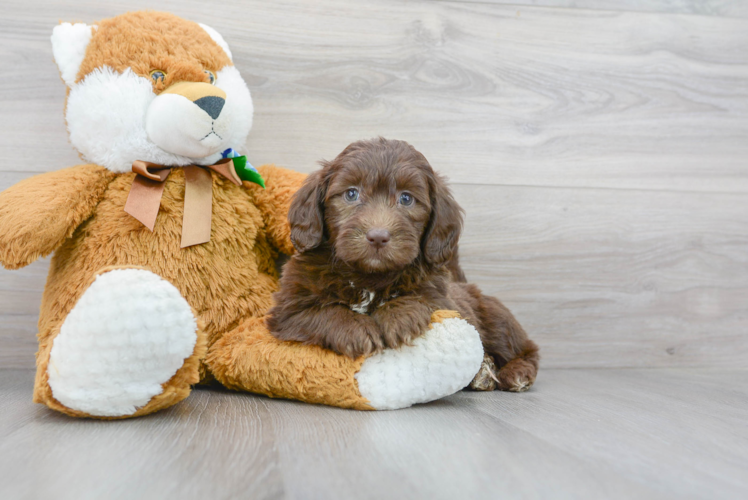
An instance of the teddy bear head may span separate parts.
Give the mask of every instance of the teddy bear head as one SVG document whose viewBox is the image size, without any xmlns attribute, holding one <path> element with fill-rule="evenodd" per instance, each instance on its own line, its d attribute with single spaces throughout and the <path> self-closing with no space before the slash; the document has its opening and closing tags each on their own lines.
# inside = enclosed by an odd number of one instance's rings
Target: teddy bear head
<svg viewBox="0 0 748 500">
<path fill-rule="evenodd" d="M 71 142 L 86 160 L 105 167 L 114 172 L 130 172 L 133 161 L 139 160 L 170 166 L 181 166 L 191 164 L 209 165 L 219 160 L 226 149 L 243 147 L 251 127 L 253 108 L 249 89 L 232 62 L 232 55 L 224 39 L 213 28 L 166 13 L 148 11 L 129 13 L 101 21 L 95 25 L 63 23 L 54 28 L 51 39 L 54 57 L 68 90 L 66 120 Z"/>
</svg>

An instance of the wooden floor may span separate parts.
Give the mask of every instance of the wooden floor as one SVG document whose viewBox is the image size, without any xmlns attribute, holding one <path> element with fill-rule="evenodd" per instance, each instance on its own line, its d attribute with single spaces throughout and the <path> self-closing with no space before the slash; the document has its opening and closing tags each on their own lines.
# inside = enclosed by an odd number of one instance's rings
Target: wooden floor
<svg viewBox="0 0 748 500">
<path fill-rule="evenodd" d="M 203 388 L 169 411 L 136 421 L 108 422 L 74 421 L 31 403 L 37 315 L 49 260 L 15 271 L 0 270 L 0 498 L 482 498 L 748 498 L 748 147 L 748 2 L 723 0 L 276 0 L 229 0 L 162 0 L 157 7 L 212 26 L 224 35 L 251 90 L 255 108 L 254 126 L 244 150 L 253 164 L 273 163 L 310 173 L 320 159 L 334 157 L 349 141 L 381 135 L 411 141 L 439 171 L 448 175 L 467 216 L 460 252 L 468 278 L 507 303 L 540 346 L 543 359 L 538 385 L 526 395 L 462 393 L 432 404 L 390 413 L 359 413 Z M 28 0 L 3 4 L 0 28 L 0 190 L 34 174 L 81 163 L 68 141 L 63 114 L 65 90 L 53 61 L 49 37 L 58 21 L 89 21 L 157 5 L 148 0 Z"/>
<path fill-rule="evenodd" d="M 544 371 L 533 391 L 524 394 L 464 392 L 434 403 L 394 412 L 357 412 L 202 388 L 174 408 L 142 419 L 116 422 L 85 421 L 68 418 L 29 401 L 34 373 L 22 370 L 0 371 L 0 498 L 110 499 L 353 498 L 680 498 L 748 498 L 748 371 L 661 369 L 573 369 Z"/>
</svg>

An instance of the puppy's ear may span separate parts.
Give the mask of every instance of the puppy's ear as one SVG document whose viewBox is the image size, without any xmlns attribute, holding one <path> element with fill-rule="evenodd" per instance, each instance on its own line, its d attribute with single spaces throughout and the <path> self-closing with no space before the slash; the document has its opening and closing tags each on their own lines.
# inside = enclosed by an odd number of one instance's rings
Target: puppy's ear
<svg viewBox="0 0 748 500">
<path fill-rule="evenodd" d="M 423 250 L 426 261 L 435 265 L 441 265 L 450 261 L 455 253 L 462 228 L 463 218 L 463 211 L 453 197 L 443 178 L 434 172 L 430 177 L 429 181 L 431 193 L 431 214 L 429 223 L 423 237 Z"/>
<path fill-rule="evenodd" d="M 323 202 L 326 190 L 323 173 L 324 169 L 311 173 L 306 179 L 301 187 L 294 196 L 290 207 L 288 216 L 291 228 L 290 238 L 297 251 L 301 253 L 315 248 L 321 244 L 324 231 L 324 217 Z"/>
</svg>

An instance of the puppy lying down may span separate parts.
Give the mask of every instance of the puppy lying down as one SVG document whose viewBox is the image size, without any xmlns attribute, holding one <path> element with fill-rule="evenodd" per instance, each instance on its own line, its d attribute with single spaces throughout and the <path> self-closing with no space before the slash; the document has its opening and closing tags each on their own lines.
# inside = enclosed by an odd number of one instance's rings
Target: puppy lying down
<svg viewBox="0 0 748 500">
<path fill-rule="evenodd" d="M 323 168 L 310 175 L 294 198 L 289 214 L 292 242 L 298 251 L 284 267 L 276 300 L 267 320 L 269 329 L 279 339 L 318 345 L 353 358 L 410 343 L 427 330 L 432 312 L 441 309 L 458 311 L 480 334 L 485 354 L 483 366 L 470 385 L 473 389 L 521 391 L 528 389 L 536 378 L 539 357 L 537 348 L 510 312 L 497 299 L 483 295 L 475 285 L 467 284 L 458 264 L 457 248 L 462 226 L 462 212 L 442 178 L 434 172 L 424 156 L 406 142 L 380 139 L 352 143 L 331 162 L 322 162 Z"/>
</svg>

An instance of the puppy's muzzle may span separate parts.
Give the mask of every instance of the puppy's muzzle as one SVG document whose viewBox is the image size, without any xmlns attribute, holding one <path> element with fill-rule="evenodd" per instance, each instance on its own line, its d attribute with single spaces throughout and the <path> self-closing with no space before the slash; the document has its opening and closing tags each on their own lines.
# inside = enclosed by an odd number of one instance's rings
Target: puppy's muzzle
<svg viewBox="0 0 748 500">
<path fill-rule="evenodd" d="M 366 234 L 366 238 L 370 245 L 377 249 L 384 248 L 390 240 L 391 236 L 389 231 L 385 229 L 379 228 L 369 230 Z"/>
</svg>

